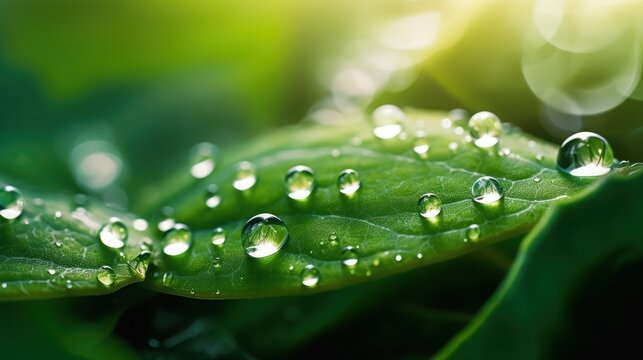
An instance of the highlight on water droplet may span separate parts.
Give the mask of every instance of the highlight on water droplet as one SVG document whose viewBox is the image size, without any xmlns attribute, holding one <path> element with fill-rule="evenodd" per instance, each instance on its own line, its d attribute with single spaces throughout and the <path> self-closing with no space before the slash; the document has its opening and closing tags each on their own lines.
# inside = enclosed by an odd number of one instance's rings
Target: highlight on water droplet
<svg viewBox="0 0 643 360">
<path fill-rule="evenodd" d="M 192 243 L 192 239 L 193 237 L 191 229 L 187 225 L 183 224 L 175 224 L 171 230 L 167 232 L 163 238 L 163 253 L 169 256 L 177 256 L 183 254 L 188 251 Z"/>
<path fill-rule="evenodd" d="M 481 231 L 480 227 L 476 224 L 472 224 L 467 228 L 466 233 L 466 238 L 471 241 L 477 241 L 479 238 Z"/>
<path fill-rule="evenodd" d="M 402 124 L 406 118 L 404 111 L 395 105 L 382 105 L 375 109 L 372 115 L 372 118 L 374 125 L 373 133 L 377 138 L 385 140 L 391 139 L 399 135 L 402 129 Z"/>
<path fill-rule="evenodd" d="M 278 252 L 284 245 L 288 238 L 288 230 L 285 224 L 281 219 L 274 215 L 266 213 L 262 213 L 255 216 L 248 220 L 242 229 L 241 236 L 242 244 L 247 254 L 254 258 L 264 258 L 272 255 Z"/>
<path fill-rule="evenodd" d="M 213 184 L 209 184 L 206 190 L 206 199 L 205 203 L 207 207 L 212 209 L 218 207 L 221 202 L 221 197 L 219 193 L 219 189 L 217 185 Z"/>
<path fill-rule="evenodd" d="M 319 283 L 321 276 L 320 272 L 314 265 L 310 264 L 305 266 L 300 275 L 302 284 L 307 287 L 311 288 L 316 286 Z"/>
<path fill-rule="evenodd" d="M 419 214 L 423 217 L 429 219 L 434 218 L 440 214 L 442 206 L 442 202 L 440 198 L 436 195 L 432 193 L 426 193 L 419 198 L 418 204 Z"/>
<path fill-rule="evenodd" d="M 148 222 L 144 219 L 140 218 L 136 218 L 132 223 L 133 228 L 138 231 L 143 231 L 147 230 L 148 226 Z"/>
<path fill-rule="evenodd" d="M 190 151 L 189 157 L 190 165 L 190 172 L 193 177 L 197 179 L 201 179 L 206 177 L 212 173 L 216 165 L 216 157 L 219 151 L 218 147 L 213 144 L 207 142 L 203 142 L 195 145 Z"/>
<path fill-rule="evenodd" d="M 1 217 L 7 220 L 12 220 L 18 217 L 22 214 L 24 206 L 24 201 L 21 194 L 15 187 L 9 185 L 5 185 L 0 192 L 0 217 Z"/>
<path fill-rule="evenodd" d="M 233 186 L 236 190 L 243 191 L 248 190 L 253 187 L 256 183 L 256 166 L 252 163 L 247 161 L 243 161 L 236 165 L 236 170 L 235 177 L 233 181 Z"/>
<path fill-rule="evenodd" d="M 300 165 L 292 167 L 286 174 L 285 181 L 288 195 L 291 199 L 298 200 L 303 200 L 309 197 L 316 185 L 314 173 L 312 169 L 306 166 Z"/>
<path fill-rule="evenodd" d="M 480 178 L 475 181 L 471 188 L 471 193 L 472 197 L 477 203 L 484 204 L 489 204 L 494 203 L 500 200 L 504 196 L 504 191 L 501 185 L 498 180 L 489 176 L 485 176 Z"/>
<path fill-rule="evenodd" d="M 358 261 L 358 257 L 357 250 L 352 246 L 346 246 L 342 251 L 342 262 L 345 266 L 349 267 L 353 267 L 357 265 Z"/>
<path fill-rule="evenodd" d="M 591 177 L 604 175 L 610 172 L 614 157 L 612 149 L 606 139 L 599 135 L 591 132 L 580 132 L 570 136 L 561 144 L 557 158 L 557 165 L 560 170 L 571 175 L 581 177 Z"/>
<path fill-rule="evenodd" d="M 338 187 L 340 192 L 345 195 L 349 197 L 353 195 L 358 191 L 361 186 L 359 175 L 355 170 L 351 169 L 346 169 L 341 172 L 338 178 Z"/>
<path fill-rule="evenodd" d="M 413 150 L 420 158 L 425 159 L 428 157 L 428 152 L 430 148 L 428 140 L 424 137 L 419 137 L 421 138 L 416 139 L 415 144 L 414 142 Z"/>
<path fill-rule="evenodd" d="M 175 220 L 170 217 L 168 217 L 158 222 L 157 226 L 158 230 L 164 233 L 168 231 L 173 228 L 176 223 Z"/>
<path fill-rule="evenodd" d="M 502 130 L 502 125 L 499 118 L 493 113 L 487 111 L 483 111 L 475 114 L 471 117 L 468 124 L 470 133 L 474 140 L 475 145 L 481 148 L 486 148 L 491 147 L 497 144 L 499 139 L 499 136 Z"/>
<path fill-rule="evenodd" d="M 102 243 L 106 246 L 111 248 L 118 249 L 124 247 L 128 237 L 128 230 L 125 224 L 121 219 L 116 217 L 111 217 L 107 223 L 103 225 L 99 231 L 99 238 Z"/>
<path fill-rule="evenodd" d="M 107 287 L 112 286 L 110 285 L 114 284 L 116 278 L 116 274 L 114 270 L 109 266 L 104 265 L 100 268 L 98 273 L 96 276 L 97 280 L 103 285 Z"/>
<path fill-rule="evenodd" d="M 219 269 L 222 265 L 222 259 L 219 257 L 214 257 L 213 260 L 213 266 L 215 269 Z"/>
<path fill-rule="evenodd" d="M 221 246 L 225 243 L 226 239 L 226 237 L 225 230 L 219 227 L 213 230 L 211 238 L 211 243 L 216 246 Z"/>
</svg>

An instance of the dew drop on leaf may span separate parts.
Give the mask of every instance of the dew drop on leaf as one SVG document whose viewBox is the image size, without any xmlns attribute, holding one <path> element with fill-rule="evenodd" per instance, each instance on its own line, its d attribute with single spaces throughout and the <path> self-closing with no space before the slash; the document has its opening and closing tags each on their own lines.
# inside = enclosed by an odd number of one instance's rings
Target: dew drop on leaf
<svg viewBox="0 0 643 360">
<path fill-rule="evenodd" d="M 158 230 L 162 232 L 166 232 L 173 228 L 176 224 L 175 220 L 170 217 L 168 217 L 158 222 L 157 226 Z"/>
<path fill-rule="evenodd" d="M 225 230 L 219 227 L 220 228 L 215 228 L 212 233 L 211 239 L 211 243 L 216 246 L 220 246 L 224 244 L 226 240 L 226 237 Z"/>
<path fill-rule="evenodd" d="M 299 165 L 291 168 L 288 171 L 285 178 L 286 187 L 290 198 L 296 200 L 303 200 L 309 197 L 315 186 L 315 178 L 313 170 L 306 166 Z"/>
<path fill-rule="evenodd" d="M 559 150 L 557 158 L 557 164 L 559 169 L 564 172 L 572 175 L 581 177 L 586 176 L 598 176 L 606 174 L 610 172 L 612 163 L 614 159 L 612 148 L 605 138 L 597 134 L 590 132 L 579 132 L 567 138 L 562 144 Z"/>
<path fill-rule="evenodd" d="M 354 170 L 350 169 L 346 169 L 341 172 L 338 178 L 338 187 L 340 192 L 345 195 L 350 197 L 356 193 L 360 189 L 361 184 L 358 173 Z"/>
<path fill-rule="evenodd" d="M 311 288 L 316 286 L 320 280 L 321 277 L 320 272 L 314 265 L 310 264 L 305 266 L 301 273 L 301 281 L 304 286 Z"/>
<path fill-rule="evenodd" d="M 372 115 L 372 119 L 374 124 L 373 134 L 378 138 L 384 140 L 391 139 L 399 135 L 402 129 L 402 124 L 406 117 L 405 112 L 395 105 L 382 105 L 375 109 Z"/>
<path fill-rule="evenodd" d="M 398 254 L 398 255 L 395 256 L 395 261 L 397 262 L 401 262 L 403 260 L 402 256 Z"/>
<path fill-rule="evenodd" d="M 181 224 L 175 224 L 171 230 L 166 233 L 163 239 L 163 253 L 169 256 L 176 256 L 180 255 L 184 253 L 190 248 L 192 241 L 193 236 L 191 230 L 187 225 Z"/>
<path fill-rule="evenodd" d="M 148 226 L 148 222 L 144 219 L 140 218 L 136 218 L 132 223 L 133 228 L 138 231 L 143 231 L 147 230 Z"/>
<path fill-rule="evenodd" d="M 494 203 L 500 200 L 504 196 L 504 191 L 501 185 L 497 179 L 487 176 L 485 176 L 480 178 L 475 181 L 471 188 L 471 194 L 473 198 L 477 203 L 484 204 L 489 204 Z"/>
<path fill-rule="evenodd" d="M 212 209 L 218 207 L 221 202 L 221 197 L 219 193 L 219 189 L 217 185 L 213 184 L 211 184 L 207 187 L 206 192 L 206 198 L 205 203 L 207 207 Z"/>
<path fill-rule="evenodd" d="M 346 246 L 342 251 L 342 263 L 346 266 L 350 267 L 354 267 L 359 262 L 358 257 L 357 250 L 352 246 Z"/>
<path fill-rule="evenodd" d="M 477 241 L 479 238 L 481 231 L 480 227 L 476 224 L 472 224 L 467 228 L 466 233 L 466 238 L 471 241 Z"/>
<path fill-rule="evenodd" d="M 256 183 L 256 166 L 252 163 L 247 161 L 243 161 L 236 165 L 236 170 L 235 177 L 233 181 L 233 186 L 236 190 L 243 191 L 248 190 L 253 187 Z"/>
<path fill-rule="evenodd" d="M 442 203 L 441 199 L 436 195 L 432 193 L 426 193 L 419 198 L 418 204 L 419 214 L 423 217 L 428 219 L 433 218 L 439 215 L 441 211 Z"/>
<path fill-rule="evenodd" d="M 219 257 L 215 257 L 213 260 L 213 265 L 216 270 L 222 266 L 222 259 Z"/>
<path fill-rule="evenodd" d="M 192 148 L 189 155 L 190 167 L 190 172 L 193 177 L 197 179 L 201 179 L 206 177 L 212 173 L 216 165 L 216 157 L 219 151 L 218 147 L 208 142 L 204 142 L 196 145 Z"/>
<path fill-rule="evenodd" d="M 173 281 L 173 273 L 171 272 L 165 272 L 162 277 L 162 284 L 167 287 L 171 286 L 171 285 Z"/>
<path fill-rule="evenodd" d="M 130 269 L 136 273 L 139 277 L 144 278 L 146 274 L 147 270 L 151 257 L 151 252 L 148 250 L 143 250 L 128 262 Z"/>
<path fill-rule="evenodd" d="M 284 222 L 276 216 L 268 213 L 263 213 L 255 216 L 248 220 L 244 226 L 241 234 L 242 244 L 247 254 L 254 258 L 265 258 L 278 252 L 284 245 L 288 238 L 288 231 Z"/>
<path fill-rule="evenodd" d="M 502 130 L 502 125 L 498 117 L 494 114 L 487 111 L 475 113 L 471 118 L 468 123 L 470 134 L 473 137 L 475 145 L 481 148 L 486 148 L 491 147 L 497 144 L 499 139 L 499 136 Z"/>
<path fill-rule="evenodd" d="M 102 266 L 99 270 L 98 274 L 96 276 L 97 280 L 103 285 L 107 287 L 111 286 L 115 281 L 116 277 L 116 273 L 115 272 L 111 267 L 107 266 Z"/>
<path fill-rule="evenodd" d="M 428 152 L 430 148 L 427 138 L 421 137 L 416 140 L 414 144 L 413 150 L 420 158 L 425 159 L 428 157 Z"/>
<path fill-rule="evenodd" d="M 102 244 L 110 248 L 119 249 L 124 247 L 128 237 L 128 230 L 125 224 L 121 219 L 116 217 L 111 217 L 107 223 L 103 225 L 99 231 L 99 238 Z"/>
<path fill-rule="evenodd" d="M 24 207 L 24 201 L 19 191 L 13 186 L 8 185 L 3 187 L 0 191 L 0 217 L 9 220 L 15 219 L 21 215 Z"/>
</svg>

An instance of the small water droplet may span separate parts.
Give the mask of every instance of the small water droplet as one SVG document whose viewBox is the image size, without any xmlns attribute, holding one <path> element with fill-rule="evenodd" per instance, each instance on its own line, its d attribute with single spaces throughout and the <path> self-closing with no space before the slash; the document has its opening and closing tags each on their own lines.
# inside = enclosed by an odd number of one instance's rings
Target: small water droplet
<svg viewBox="0 0 643 360">
<path fill-rule="evenodd" d="M 148 226 L 148 222 L 144 219 L 140 218 L 136 219 L 132 222 L 132 224 L 133 228 L 138 231 L 143 231 L 147 230 Z"/>
<path fill-rule="evenodd" d="M 222 259 L 219 257 L 214 257 L 213 262 L 213 266 L 216 270 L 217 269 L 221 268 L 222 264 Z"/>
<path fill-rule="evenodd" d="M 533 179 L 534 182 L 537 183 L 541 182 L 542 179 L 538 176 L 534 176 Z"/>
<path fill-rule="evenodd" d="M 191 230 L 187 225 L 183 224 L 175 224 L 173 228 L 168 232 L 165 235 L 163 239 L 163 253 L 169 256 L 177 256 L 185 253 L 190 247 L 192 243 L 192 238 L 193 238 Z"/>
<path fill-rule="evenodd" d="M 215 294 L 218 295 L 222 292 L 220 290 L 216 290 Z"/>
<path fill-rule="evenodd" d="M 59 211 L 55 211 L 54 213 L 54 217 L 57 219 L 61 218 L 62 216 L 62 212 L 58 210 Z"/>
<path fill-rule="evenodd" d="M 293 271 L 294 270 L 294 266 L 292 265 L 291 264 L 288 268 L 289 271 Z"/>
<path fill-rule="evenodd" d="M 456 151 L 458 148 L 458 144 L 456 142 L 452 142 L 448 144 L 448 148 L 452 151 Z"/>
<path fill-rule="evenodd" d="M 284 245 L 288 238 L 288 231 L 284 222 L 276 216 L 271 214 L 264 213 L 255 216 L 248 220 L 244 226 L 241 234 L 242 244 L 248 255 L 254 258 L 265 258 L 278 252 Z"/>
<path fill-rule="evenodd" d="M 419 214 L 425 218 L 433 218 L 439 215 L 441 211 L 442 203 L 441 199 L 436 195 L 432 193 L 426 193 L 419 198 L 418 204 Z"/>
<path fill-rule="evenodd" d="M 97 280 L 103 285 L 107 287 L 111 286 L 115 281 L 116 277 L 116 273 L 115 272 L 111 267 L 107 266 L 102 266 L 99 270 L 98 274 L 96 276 Z"/>
<path fill-rule="evenodd" d="M 468 124 L 470 133 L 474 140 L 475 145 L 481 148 L 487 148 L 496 145 L 499 139 L 499 136 L 502 130 L 502 125 L 498 117 L 491 112 L 483 111 L 475 114 L 471 117 Z"/>
<path fill-rule="evenodd" d="M 204 142 L 196 145 L 190 150 L 189 158 L 190 164 L 190 172 L 193 177 L 197 179 L 201 179 L 206 177 L 212 173 L 216 165 L 216 157 L 219 151 L 218 147 L 208 142 Z"/>
<path fill-rule="evenodd" d="M 68 279 L 67 281 L 66 279 L 65 285 L 66 289 L 72 289 L 73 287 L 73 285 L 72 281 Z"/>
<path fill-rule="evenodd" d="M 151 252 L 148 250 L 143 250 L 128 262 L 129 267 L 133 271 L 141 278 L 145 278 L 146 273 L 148 268 L 151 257 Z"/>
<path fill-rule="evenodd" d="M 107 223 L 103 225 L 99 231 L 99 238 L 102 243 L 106 246 L 111 248 L 118 249 L 124 247 L 128 237 L 128 230 L 125 224 L 121 219 L 116 217 L 111 217 Z"/>
<path fill-rule="evenodd" d="M 346 266 L 350 267 L 354 267 L 358 262 L 358 256 L 357 251 L 354 247 L 350 246 L 347 246 L 343 249 L 342 254 L 342 263 Z"/>
<path fill-rule="evenodd" d="M 484 204 L 490 204 L 498 201 L 504 196 L 504 191 L 501 185 L 496 178 L 485 176 L 480 178 L 475 181 L 471 188 L 471 193 L 473 198 L 477 203 Z"/>
<path fill-rule="evenodd" d="M 448 118 L 445 118 L 441 120 L 441 126 L 446 129 L 450 128 L 452 125 L 452 120 Z"/>
<path fill-rule="evenodd" d="M 173 276 L 174 276 L 172 272 L 165 272 L 162 277 L 162 283 L 163 285 L 168 287 L 171 286 L 171 285 L 173 281 Z"/>
<path fill-rule="evenodd" d="M 395 256 L 395 261 L 397 262 L 401 262 L 403 258 L 402 257 L 402 256 L 398 254 L 398 255 Z"/>
<path fill-rule="evenodd" d="M 420 158 L 425 159 L 428 157 L 428 152 L 430 148 L 428 141 L 426 138 L 422 137 L 417 139 L 414 144 L 413 150 Z"/>
<path fill-rule="evenodd" d="M 455 134 L 460 136 L 464 134 L 464 129 L 462 127 L 458 126 L 454 128 L 454 132 Z"/>
<path fill-rule="evenodd" d="M 220 246 L 224 244 L 226 240 L 226 237 L 225 230 L 219 227 L 214 229 L 212 235 L 211 239 L 211 243 L 216 246 Z"/>
<path fill-rule="evenodd" d="M 19 191 L 13 186 L 8 185 L 0 190 L 0 216 L 7 220 L 12 220 L 16 218 L 21 215 L 25 205 L 24 201 Z"/>
<path fill-rule="evenodd" d="M 335 232 L 331 232 L 329 235 L 329 241 L 330 245 L 336 245 L 338 242 L 338 237 L 336 233 Z"/>
<path fill-rule="evenodd" d="M 314 265 L 310 264 L 305 266 L 301 273 L 301 281 L 304 286 L 311 288 L 316 286 L 320 280 L 321 277 L 320 272 Z"/>
<path fill-rule="evenodd" d="M 372 118 L 375 126 L 372 133 L 378 138 L 384 140 L 391 139 L 399 135 L 402 129 L 402 124 L 406 118 L 405 112 L 395 105 L 382 105 L 375 109 L 372 115 Z"/>
<path fill-rule="evenodd" d="M 236 165 L 236 171 L 235 178 L 233 182 L 233 186 L 236 190 L 243 191 L 247 190 L 253 187 L 256 183 L 256 167 L 254 164 L 247 161 L 243 161 Z"/>
<path fill-rule="evenodd" d="M 423 258 L 423 254 L 421 253 L 417 253 L 417 255 L 416 255 L 418 259 L 422 259 Z"/>
<path fill-rule="evenodd" d="M 603 175 L 610 172 L 612 163 L 614 160 L 613 151 L 606 139 L 599 135 L 591 132 L 581 132 L 568 137 L 562 144 L 558 152 L 557 163 L 559 169 L 564 172 L 576 176 L 588 176 L 590 177 Z"/>
<path fill-rule="evenodd" d="M 219 189 L 217 185 L 213 184 L 211 184 L 207 187 L 206 192 L 206 199 L 205 203 L 207 207 L 212 209 L 217 207 L 220 205 L 221 201 L 221 197 L 219 193 Z"/>
<path fill-rule="evenodd" d="M 472 224 L 467 228 L 466 233 L 466 238 L 471 241 L 477 241 L 479 238 L 481 231 L 480 227 L 476 224 Z"/>
<path fill-rule="evenodd" d="M 191 289 L 190 292 L 191 295 L 194 295 L 195 294 L 195 290 L 193 289 Z"/>
<path fill-rule="evenodd" d="M 162 232 L 166 232 L 173 228 L 176 224 L 175 220 L 169 217 L 166 218 L 158 222 L 157 226 L 158 230 Z"/>
<path fill-rule="evenodd" d="M 4 289 L 6 289 L 8 286 L 8 284 L 6 283 L 2 283 L 1 287 Z"/>
<path fill-rule="evenodd" d="M 316 185 L 314 173 L 312 169 L 306 166 L 299 165 L 291 168 L 288 171 L 285 178 L 286 187 L 290 198 L 296 200 L 303 200 L 309 197 Z"/>
<path fill-rule="evenodd" d="M 350 196 L 354 195 L 359 189 L 361 185 L 359 178 L 359 174 L 355 170 L 351 169 L 346 169 L 341 172 L 338 178 L 338 187 L 340 192 L 345 195 Z"/>
<path fill-rule="evenodd" d="M 47 271 L 49 275 L 54 275 L 56 274 L 56 270 L 52 269 L 50 269 L 48 270 Z"/>
<path fill-rule="evenodd" d="M 62 243 L 60 241 L 56 241 L 54 244 L 57 248 L 61 248 L 62 247 Z"/>
</svg>

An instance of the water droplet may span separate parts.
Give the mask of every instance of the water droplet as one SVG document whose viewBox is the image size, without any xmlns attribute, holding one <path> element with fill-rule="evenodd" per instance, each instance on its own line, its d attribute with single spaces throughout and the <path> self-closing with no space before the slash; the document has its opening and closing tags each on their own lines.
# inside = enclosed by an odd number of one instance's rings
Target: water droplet
<svg viewBox="0 0 643 360">
<path fill-rule="evenodd" d="M 71 280 L 67 279 L 65 285 L 66 289 L 71 289 L 73 288 L 73 284 Z"/>
<path fill-rule="evenodd" d="M 168 232 L 165 235 L 163 239 L 163 253 L 169 256 L 176 256 L 180 255 L 184 253 L 190 248 L 192 241 L 192 234 L 191 230 L 187 225 L 181 224 L 175 224 L 173 228 Z"/>
<path fill-rule="evenodd" d="M 148 250 L 143 250 L 128 262 L 129 267 L 133 271 L 141 278 L 145 278 L 146 273 L 148 268 L 151 257 L 151 252 Z"/>
<path fill-rule="evenodd" d="M 107 287 L 111 286 L 115 281 L 116 277 L 116 273 L 115 272 L 111 267 L 107 266 L 102 266 L 99 270 L 98 274 L 96 276 L 97 280 L 103 285 Z"/>
<path fill-rule="evenodd" d="M 402 257 L 402 256 L 398 254 L 398 255 L 395 256 L 395 261 L 397 262 L 401 262 L 403 258 Z"/>
<path fill-rule="evenodd" d="M 221 202 L 221 197 L 219 193 L 219 189 L 217 185 L 213 184 L 211 184 L 207 187 L 206 192 L 206 199 L 205 203 L 207 207 L 212 209 L 218 207 Z"/>
<path fill-rule="evenodd" d="M 418 205 L 420 215 L 427 219 L 435 217 L 439 215 L 441 211 L 442 203 L 441 199 L 436 195 L 432 193 L 426 193 L 419 198 Z"/>
<path fill-rule="evenodd" d="M 545 160 L 544 159 L 544 155 L 541 153 L 537 153 L 536 156 L 536 160 L 541 161 Z"/>
<path fill-rule="evenodd" d="M 62 247 L 62 243 L 60 241 L 56 241 L 54 244 L 57 248 L 61 248 Z"/>
<path fill-rule="evenodd" d="M 123 248 L 128 237 L 128 230 L 125 224 L 121 219 L 116 217 L 109 218 L 109 220 L 99 231 L 99 237 L 102 243 L 106 246 L 111 248 L 118 249 Z"/>
<path fill-rule="evenodd" d="M 454 133 L 459 136 L 464 135 L 464 129 L 462 127 L 458 126 L 454 129 Z"/>
<path fill-rule="evenodd" d="M 338 241 L 338 237 L 336 233 L 335 232 L 331 232 L 329 235 L 329 243 L 332 245 L 336 245 Z"/>
<path fill-rule="evenodd" d="M 350 169 L 346 169 L 341 172 L 338 178 L 338 187 L 340 192 L 345 195 L 350 196 L 354 195 L 359 189 L 361 184 L 358 173 L 354 170 Z"/>
<path fill-rule="evenodd" d="M 16 218 L 21 215 L 24 207 L 24 201 L 19 191 L 13 186 L 7 185 L 0 191 L 0 216 L 7 220 L 11 220 Z"/>
<path fill-rule="evenodd" d="M 475 181 L 471 188 L 471 193 L 473 198 L 477 203 L 484 204 L 488 204 L 496 202 L 500 200 L 504 196 L 504 191 L 499 181 L 492 177 L 486 176 L 480 178 Z"/>
<path fill-rule="evenodd" d="M 477 241 L 479 238 L 481 231 L 480 227 L 476 224 L 472 224 L 467 228 L 466 233 L 466 238 L 469 240 L 473 241 Z"/>
<path fill-rule="evenodd" d="M 294 270 L 294 266 L 292 265 L 291 264 L 288 268 L 289 271 L 293 271 Z"/>
<path fill-rule="evenodd" d="M 143 231 L 147 230 L 148 226 L 148 222 L 144 219 L 140 218 L 136 219 L 132 222 L 132 224 L 133 228 L 138 231 Z"/>
<path fill-rule="evenodd" d="M 413 149 L 413 150 L 420 158 L 425 159 L 428 157 L 428 152 L 430 148 L 428 141 L 426 138 L 418 138 L 415 142 Z"/>
<path fill-rule="evenodd" d="M 226 235 L 224 229 L 220 228 L 214 228 L 211 239 L 211 243 L 216 246 L 220 246 L 224 244 L 226 240 Z"/>
<path fill-rule="evenodd" d="M 54 275 L 56 274 L 56 270 L 52 269 L 50 269 L 48 270 L 47 271 L 49 275 Z"/>
<path fill-rule="evenodd" d="M 503 148 L 497 153 L 501 156 L 505 157 L 510 155 L 511 153 L 510 149 L 506 148 Z"/>
<path fill-rule="evenodd" d="M 418 259 L 422 259 L 423 258 L 423 254 L 421 253 L 417 253 L 417 255 L 416 255 Z"/>
<path fill-rule="evenodd" d="M 557 163 L 560 170 L 575 176 L 598 176 L 606 174 L 610 172 L 612 163 L 614 159 L 612 149 L 606 139 L 599 135 L 591 132 L 581 132 L 568 137 L 562 144 L 558 152 Z"/>
<path fill-rule="evenodd" d="M 399 135 L 402 129 L 402 124 L 406 117 L 405 113 L 398 107 L 394 105 L 382 105 L 374 110 L 372 117 L 375 126 L 372 133 L 378 138 L 386 140 L 391 139 Z"/>
<path fill-rule="evenodd" d="M 333 149 L 331 152 L 331 156 L 335 158 L 339 157 L 341 155 L 341 151 L 338 149 Z"/>
<path fill-rule="evenodd" d="M 248 220 L 241 232 L 242 244 L 249 256 L 256 258 L 264 258 L 278 252 L 284 245 L 288 238 L 288 231 L 284 222 L 276 216 L 271 214 L 264 213 L 255 216 Z"/>
<path fill-rule="evenodd" d="M 313 170 L 306 166 L 299 165 L 291 168 L 288 171 L 285 178 L 286 187 L 290 198 L 296 200 L 303 200 L 309 197 L 315 186 L 315 179 Z"/>
<path fill-rule="evenodd" d="M 458 144 L 454 142 L 452 142 L 448 144 L 448 148 L 452 151 L 456 151 L 458 148 Z"/>
<path fill-rule="evenodd" d="M 441 120 L 441 126 L 446 129 L 451 127 L 452 125 L 452 120 L 448 118 L 445 118 Z"/>
<path fill-rule="evenodd" d="M 502 125 L 498 117 L 491 112 L 483 111 L 475 114 L 471 117 L 468 124 L 470 133 L 474 140 L 475 145 L 481 148 L 491 147 L 497 144 L 499 135 L 502 130 Z"/>
<path fill-rule="evenodd" d="M 173 281 L 173 273 L 171 272 L 165 272 L 162 277 L 162 285 L 170 287 Z"/>
<path fill-rule="evenodd" d="M 320 280 L 321 277 L 320 272 L 314 265 L 310 264 L 305 266 L 301 273 L 301 281 L 304 286 L 311 288 L 316 286 Z"/>
<path fill-rule="evenodd" d="M 537 183 L 541 182 L 542 179 L 538 176 L 534 176 L 533 179 L 534 182 Z"/>
<path fill-rule="evenodd" d="M 190 165 L 190 173 L 194 178 L 201 179 L 206 177 L 211 174 L 215 167 L 216 163 L 216 157 L 219 151 L 218 147 L 208 142 L 204 142 L 196 145 L 191 149 L 189 157 Z"/>
<path fill-rule="evenodd" d="M 219 257 L 214 257 L 213 261 L 213 265 L 215 269 L 219 269 L 222 265 L 222 259 Z"/>
<path fill-rule="evenodd" d="M 5 289 L 9 286 L 8 285 L 7 283 L 2 283 L 2 285 L 1 285 L 3 289 Z"/>
<path fill-rule="evenodd" d="M 62 212 L 58 210 L 59 211 L 55 211 L 54 213 L 54 217 L 57 219 L 61 218 L 62 216 Z"/>
<path fill-rule="evenodd" d="M 346 266 L 350 267 L 354 267 L 358 262 L 358 256 L 357 251 L 354 247 L 350 246 L 347 246 L 343 249 L 342 254 L 342 263 Z"/>
<path fill-rule="evenodd" d="M 233 186 L 236 190 L 243 191 L 247 190 L 253 187 L 256 183 L 256 166 L 248 161 L 243 161 L 236 165 L 236 171 L 235 178 L 233 182 Z"/>
<path fill-rule="evenodd" d="M 168 217 L 158 222 L 157 226 L 158 230 L 162 232 L 166 232 L 173 228 L 176 224 L 174 219 Z"/>
<path fill-rule="evenodd" d="M 193 295 L 195 294 L 195 290 L 194 289 L 190 289 L 190 294 Z"/>
</svg>

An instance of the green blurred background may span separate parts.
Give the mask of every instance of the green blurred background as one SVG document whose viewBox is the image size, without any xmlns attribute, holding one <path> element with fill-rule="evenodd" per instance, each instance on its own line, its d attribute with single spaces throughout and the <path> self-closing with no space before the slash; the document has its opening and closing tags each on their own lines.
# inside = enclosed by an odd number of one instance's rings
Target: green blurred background
<svg viewBox="0 0 643 360">
<path fill-rule="evenodd" d="M 248 140 L 275 128 L 307 119 L 323 123 L 339 123 L 346 117 L 361 117 L 381 103 L 436 109 L 488 110 L 532 133 L 556 143 L 578 130 L 596 131 L 612 142 L 617 158 L 643 162 L 643 83 L 640 78 L 643 61 L 643 1 L 551 0 L 520 1 L 504 0 L 409 1 L 383 0 L 168 1 L 164 0 L 0 0 L 0 174 L 44 191 L 84 192 L 133 211 L 156 184 L 185 166 L 186 156 L 193 144 L 207 140 L 222 147 Z M 94 303 L 82 300 L 85 309 L 104 305 L 112 316 L 98 323 L 94 340 L 113 349 L 143 347 L 154 353 L 149 334 L 164 326 L 160 325 L 137 338 L 125 330 L 128 321 L 150 322 L 150 318 L 169 318 L 167 306 L 211 308 L 215 319 L 202 331 L 218 339 L 238 339 L 239 334 L 249 334 L 243 344 L 255 354 L 292 354 L 298 346 L 253 332 L 253 320 L 233 321 L 221 314 L 258 310 L 267 321 L 276 316 L 285 328 L 309 308 L 349 298 L 347 303 L 332 314 L 316 313 L 317 334 L 327 316 L 337 323 L 374 289 L 359 287 L 351 290 L 298 300 L 277 299 L 254 302 L 230 302 L 220 305 L 166 297 L 146 313 L 132 312 L 151 295 L 125 293 L 134 301 L 115 295 Z M 448 285 L 391 299 L 396 305 L 385 315 L 434 339 L 431 345 L 399 343 L 424 355 L 436 349 L 470 317 L 502 278 L 503 271 L 479 269 L 472 265 L 478 276 L 464 304 L 452 304 Z M 19 314 L 42 322 L 42 312 L 67 313 L 70 303 L 41 302 L 28 305 L 14 304 Z M 423 309 L 429 296 L 438 308 L 465 309 L 447 316 L 447 330 L 418 320 L 443 316 Z M 128 347 L 102 333 L 110 333 L 123 310 L 130 312 L 118 325 L 121 333 L 130 334 Z M 409 285 L 436 270 L 425 270 L 401 277 Z M 61 324 L 53 320 L 40 326 L 43 339 Z M 395 326 L 385 327 L 377 339 L 397 336 Z M 237 354 L 237 341 L 230 340 L 223 354 Z M 70 335 L 83 333 L 85 328 L 67 324 Z M 405 289 L 390 283 L 378 284 L 375 289 Z M 368 323 L 369 313 L 364 310 L 352 315 Z M 50 346 L 62 346 L 70 355 L 65 338 Z M 356 331 L 347 324 L 339 333 L 346 335 Z M 371 307 L 377 309 L 386 297 L 377 302 L 369 296 Z M 383 353 L 395 354 L 395 349 L 382 349 Z"/>
</svg>

